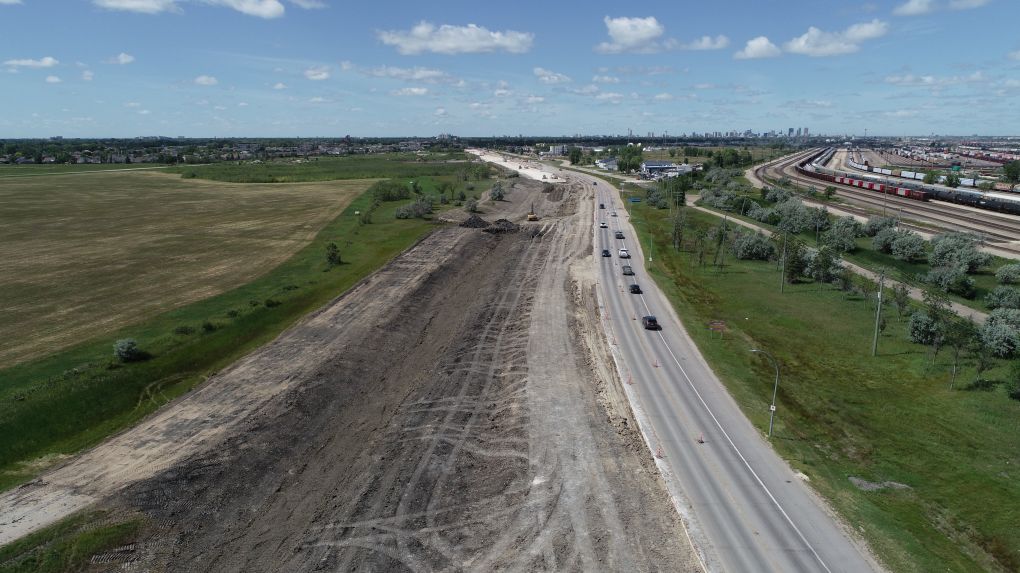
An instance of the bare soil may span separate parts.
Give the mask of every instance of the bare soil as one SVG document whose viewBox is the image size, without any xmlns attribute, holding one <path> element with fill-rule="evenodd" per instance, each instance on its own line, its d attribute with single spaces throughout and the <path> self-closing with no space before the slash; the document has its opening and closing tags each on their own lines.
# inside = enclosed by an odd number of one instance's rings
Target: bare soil
<svg viewBox="0 0 1020 573">
<path fill-rule="evenodd" d="M 551 201 L 532 183 L 518 187 L 506 212 L 488 204 L 486 216 L 519 220 L 522 201 L 535 202 L 545 215 L 518 233 L 491 235 L 475 229 L 449 227 L 436 232 L 358 287 L 155 417 L 162 425 L 147 424 L 113 440 L 132 435 L 130 448 L 92 459 L 106 444 L 54 473 L 63 481 L 58 489 L 51 474 L 22 491 L 21 505 L 0 497 L 0 523 L 47 495 L 106 495 L 103 505 L 147 517 L 147 526 L 131 549 L 95 559 L 92 571 L 286 571 L 443 570 L 692 571 L 693 557 L 664 489 L 629 421 L 630 414 L 607 360 L 588 280 L 571 276 L 571 266 L 591 254 L 591 195 L 577 187 Z M 74 480 L 72 475 L 103 465 L 112 472 Z M 117 468 L 134 466 L 129 476 Z"/>
</svg>

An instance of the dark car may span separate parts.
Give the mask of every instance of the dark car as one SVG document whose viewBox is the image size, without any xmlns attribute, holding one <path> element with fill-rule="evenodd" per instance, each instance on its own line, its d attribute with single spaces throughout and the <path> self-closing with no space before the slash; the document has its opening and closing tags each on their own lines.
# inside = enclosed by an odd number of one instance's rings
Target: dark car
<svg viewBox="0 0 1020 573">
<path fill-rule="evenodd" d="M 611 254 L 609 250 L 607 249 L 603 249 L 601 255 L 603 257 L 611 257 Z"/>
<path fill-rule="evenodd" d="M 615 238 L 618 239 L 624 239 L 624 234 L 620 231 L 616 231 L 615 234 Z"/>
<path fill-rule="evenodd" d="M 661 326 L 657 321 L 656 317 L 651 315 L 642 317 L 642 324 L 645 329 L 652 330 L 661 330 Z"/>
<path fill-rule="evenodd" d="M 632 276 L 636 273 L 633 272 L 632 266 L 624 265 L 622 268 L 622 274 L 626 276 Z"/>
<path fill-rule="evenodd" d="M 602 203 L 600 203 L 599 206 L 600 209 L 605 209 L 605 205 Z"/>
<path fill-rule="evenodd" d="M 642 294 L 642 291 L 639 285 L 635 283 L 630 285 L 629 288 L 630 293 L 635 294 Z"/>
</svg>

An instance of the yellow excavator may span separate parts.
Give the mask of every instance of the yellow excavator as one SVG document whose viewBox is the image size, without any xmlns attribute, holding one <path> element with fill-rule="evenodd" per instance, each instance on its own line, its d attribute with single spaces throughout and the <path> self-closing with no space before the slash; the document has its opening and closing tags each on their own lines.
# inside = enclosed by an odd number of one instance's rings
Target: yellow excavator
<svg viewBox="0 0 1020 573">
<path fill-rule="evenodd" d="M 539 218 L 535 212 L 533 203 L 532 202 L 531 207 L 531 208 L 528 214 L 527 215 L 527 221 L 537 221 L 540 219 Z"/>
</svg>

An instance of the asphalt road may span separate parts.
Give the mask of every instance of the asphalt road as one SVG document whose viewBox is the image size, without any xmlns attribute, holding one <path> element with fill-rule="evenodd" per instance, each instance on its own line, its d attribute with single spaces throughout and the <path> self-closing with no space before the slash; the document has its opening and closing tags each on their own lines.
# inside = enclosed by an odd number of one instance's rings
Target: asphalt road
<svg viewBox="0 0 1020 573">
<path fill-rule="evenodd" d="M 692 510 L 687 519 L 709 569 L 735 572 L 758 571 L 837 571 L 856 572 L 877 570 L 877 565 L 852 542 L 801 479 L 766 443 L 763 428 L 752 427 L 687 335 L 663 294 L 645 273 L 647 254 L 643 252 L 618 194 L 603 182 L 598 187 L 597 201 L 605 204 L 606 210 L 596 208 L 595 233 L 595 259 L 610 336 L 619 349 L 625 378 L 633 382 L 632 387 L 651 429 L 643 428 L 667 468 L 667 481 L 675 479 L 681 491 L 680 496 Z M 641 316 L 656 315 L 663 330 L 650 332 L 642 327 Z M 633 258 L 624 261 L 618 257 L 619 248 L 628 248 Z M 620 269 L 625 264 L 632 266 L 636 276 L 624 277 Z M 630 294 L 628 287 L 633 282 L 640 284 L 644 294 Z M 610 249 L 611 257 L 600 257 L 602 248 Z M 623 231 L 624 239 L 613 238 L 616 230 Z M 599 221 L 606 221 L 609 228 L 599 228 Z"/>
</svg>

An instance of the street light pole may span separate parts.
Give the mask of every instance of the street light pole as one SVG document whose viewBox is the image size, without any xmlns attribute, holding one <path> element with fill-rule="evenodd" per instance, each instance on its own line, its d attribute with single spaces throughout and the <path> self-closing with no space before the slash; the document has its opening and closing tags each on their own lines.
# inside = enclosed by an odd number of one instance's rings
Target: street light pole
<svg viewBox="0 0 1020 573">
<path fill-rule="evenodd" d="M 760 353 L 766 356 L 774 366 L 776 375 L 775 380 L 774 391 L 770 408 L 770 416 L 768 432 L 768 438 L 771 438 L 773 428 L 774 416 L 776 409 L 776 403 L 779 381 L 779 366 L 773 356 L 766 351 L 759 349 L 751 349 L 751 352 L 756 353 Z"/>
</svg>

